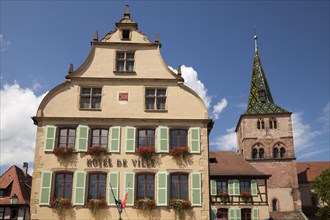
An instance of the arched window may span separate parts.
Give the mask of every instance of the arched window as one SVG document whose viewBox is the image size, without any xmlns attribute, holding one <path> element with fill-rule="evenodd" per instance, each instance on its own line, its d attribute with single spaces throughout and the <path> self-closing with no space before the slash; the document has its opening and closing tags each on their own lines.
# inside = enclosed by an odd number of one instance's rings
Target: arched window
<svg viewBox="0 0 330 220">
<path fill-rule="evenodd" d="M 252 159 L 256 159 L 258 155 L 258 150 L 255 148 L 253 148 L 252 153 Z"/>
<path fill-rule="evenodd" d="M 270 118 L 269 123 L 269 128 L 272 129 L 277 129 L 277 122 L 275 118 Z"/>
<path fill-rule="evenodd" d="M 272 211 L 278 211 L 278 201 L 275 197 L 273 200 L 272 198 Z"/>
<path fill-rule="evenodd" d="M 279 156 L 279 152 L 277 147 L 274 147 L 273 150 L 273 158 L 278 158 Z"/>
<path fill-rule="evenodd" d="M 261 148 L 259 150 L 259 157 L 260 159 L 264 159 L 264 150 L 265 149 Z"/>
<path fill-rule="evenodd" d="M 257 124 L 257 129 L 264 129 L 265 127 L 264 120 L 262 119 L 258 119 Z"/>
<path fill-rule="evenodd" d="M 284 147 L 281 147 L 280 150 L 280 158 L 285 158 L 285 151 L 286 151 Z"/>
</svg>

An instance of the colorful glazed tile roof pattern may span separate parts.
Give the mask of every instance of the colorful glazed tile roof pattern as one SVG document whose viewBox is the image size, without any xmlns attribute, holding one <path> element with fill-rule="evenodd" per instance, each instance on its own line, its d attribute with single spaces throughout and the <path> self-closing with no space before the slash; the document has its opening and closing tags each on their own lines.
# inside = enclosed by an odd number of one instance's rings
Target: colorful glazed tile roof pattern
<svg viewBox="0 0 330 220">
<path fill-rule="evenodd" d="M 247 110 L 244 114 L 258 114 L 279 113 L 287 113 L 288 111 L 276 105 L 273 100 L 264 71 L 263 70 L 260 58 L 258 51 L 256 51 L 254 56 L 254 60 L 252 73 L 250 93 L 249 98 Z M 265 100 L 266 101 L 262 102 L 259 97 L 259 91 L 263 91 L 265 99 Z"/>
</svg>

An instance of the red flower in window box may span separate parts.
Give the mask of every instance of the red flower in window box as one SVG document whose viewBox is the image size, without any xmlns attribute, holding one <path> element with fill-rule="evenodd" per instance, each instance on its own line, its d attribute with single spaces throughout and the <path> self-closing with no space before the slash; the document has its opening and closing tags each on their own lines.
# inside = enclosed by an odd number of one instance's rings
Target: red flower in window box
<svg viewBox="0 0 330 220">
<path fill-rule="evenodd" d="M 50 207 L 54 208 L 55 209 L 60 213 L 65 209 L 72 208 L 72 204 L 70 200 L 64 198 L 60 198 L 54 197 L 50 202 Z"/>
<path fill-rule="evenodd" d="M 63 157 L 71 156 L 74 150 L 73 148 L 69 147 L 57 147 L 55 148 L 54 148 L 53 152 L 56 156 Z"/>
<path fill-rule="evenodd" d="M 180 157 L 180 156 L 184 157 L 189 154 L 190 151 L 189 150 L 188 145 L 187 147 L 183 147 L 182 149 L 182 147 L 174 148 L 170 150 L 169 154 L 174 157 Z"/>
<path fill-rule="evenodd" d="M 149 209 L 148 210 L 152 209 L 156 207 L 156 203 L 154 199 L 150 199 L 146 198 L 147 199 L 140 199 L 136 201 L 136 208 L 145 210 Z"/>
<path fill-rule="evenodd" d="M 222 192 L 222 190 L 219 194 L 219 195 L 221 202 L 227 203 L 229 200 L 229 194 L 226 192 Z"/>
<path fill-rule="evenodd" d="M 106 155 L 105 154 L 107 153 L 107 149 L 105 147 L 99 146 L 90 146 L 89 148 L 88 146 L 87 154 L 94 156 Z"/>
<path fill-rule="evenodd" d="M 96 213 L 100 208 L 104 208 L 107 207 L 107 203 L 105 199 L 90 199 L 88 202 L 88 207 L 91 211 L 92 213 Z"/>
<path fill-rule="evenodd" d="M 152 148 L 144 147 L 142 148 L 137 148 L 136 151 L 137 154 L 144 159 L 150 159 L 155 152 L 155 148 Z"/>
<path fill-rule="evenodd" d="M 239 195 L 243 198 L 251 198 L 251 196 L 252 198 L 251 193 L 247 192 L 243 192 Z"/>
<path fill-rule="evenodd" d="M 170 208 L 176 209 L 181 217 L 182 213 L 183 215 L 183 210 L 191 207 L 191 202 L 186 200 L 173 198 L 171 199 L 170 200 L 170 205 L 169 203 Z"/>
</svg>

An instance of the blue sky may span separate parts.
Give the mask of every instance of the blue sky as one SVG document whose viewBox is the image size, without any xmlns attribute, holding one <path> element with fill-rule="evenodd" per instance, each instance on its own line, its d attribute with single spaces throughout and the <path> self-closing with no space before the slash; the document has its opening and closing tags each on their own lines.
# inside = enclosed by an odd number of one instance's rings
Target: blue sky
<svg viewBox="0 0 330 220">
<path fill-rule="evenodd" d="M 0 33 L 1 57 L 1 171 L 12 164 L 21 165 L 24 159 L 32 163 L 36 128 L 29 117 L 34 115 L 38 105 L 45 93 L 63 81 L 70 63 L 77 69 L 87 57 L 94 31 L 98 30 L 100 38 L 115 28 L 115 23 L 123 17 L 125 4 L 130 4 L 131 17 L 139 24 L 139 28 L 151 41 L 158 32 L 162 45 L 161 53 L 166 63 L 175 69 L 180 64 L 184 65 L 184 73 L 191 87 L 198 90 L 203 97 L 208 98 L 210 115 L 215 118 L 215 125 L 210 136 L 210 149 L 219 149 L 234 150 L 236 145 L 233 129 L 236 125 L 240 114 L 244 113 L 247 104 L 254 50 L 253 27 L 257 29 L 259 51 L 275 103 L 293 113 L 296 153 L 297 161 L 329 160 L 329 1 L 1 1 L 1 29 Z M 218 111 L 213 112 L 215 105 Z"/>
</svg>

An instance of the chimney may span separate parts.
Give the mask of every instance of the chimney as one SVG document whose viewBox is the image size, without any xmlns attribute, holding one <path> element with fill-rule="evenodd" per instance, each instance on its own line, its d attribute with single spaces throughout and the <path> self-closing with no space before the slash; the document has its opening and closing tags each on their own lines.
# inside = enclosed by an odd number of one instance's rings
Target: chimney
<svg viewBox="0 0 330 220">
<path fill-rule="evenodd" d="M 26 177 L 28 173 L 28 164 L 29 163 L 25 162 L 23 164 L 23 172 L 25 176 Z"/>
</svg>

